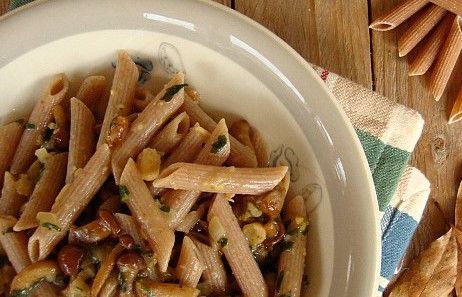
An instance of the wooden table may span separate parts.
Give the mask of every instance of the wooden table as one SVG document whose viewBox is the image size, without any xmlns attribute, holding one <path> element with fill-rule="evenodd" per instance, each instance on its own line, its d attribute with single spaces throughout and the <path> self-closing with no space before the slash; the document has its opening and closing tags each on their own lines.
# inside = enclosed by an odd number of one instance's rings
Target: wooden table
<svg viewBox="0 0 462 297">
<path fill-rule="evenodd" d="M 222 0 L 215 0 L 246 15 L 267 27 L 283 39 L 308 60 L 346 77 L 380 93 L 398 102 L 415 109 L 421 113 L 426 122 L 422 137 L 417 146 L 410 163 L 422 170 L 432 183 L 431 199 L 428 206 L 407 258 L 410 258 L 430 241 L 441 234 L 447 223 L 453 223 L 455 195 L 458 184 L 462 177 L 461 165 L 462 137 L 458 137 L 462 129 L 462 122 L 447 126 L 447 117 L 462 80 L 462 62 L 458 64 L 445 96 L 438 103 L 433 100 L 426 87 L 426 77 L 407 77 L 407 58 L 398 58 L 397 47 L 397 40 L 403 26 L 392 32 L 371 32 L 368 28 L 368 24 L 381 13 L 396 4 L 399 0 Z M 8 8 L 10 0 L 0 0 L 0 14 Z"/>
</svg>

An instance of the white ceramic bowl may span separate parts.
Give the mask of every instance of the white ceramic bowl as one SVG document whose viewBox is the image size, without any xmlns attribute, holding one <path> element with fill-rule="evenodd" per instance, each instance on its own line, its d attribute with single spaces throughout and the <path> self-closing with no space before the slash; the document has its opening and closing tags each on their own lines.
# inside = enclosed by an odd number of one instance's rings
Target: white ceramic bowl
<svg viewBox="0 0 462 297">
<path fill-rule="evenodd" d="M 293 49 L 267 30 L 244 16 L 214 3 L 189 0 L 126 1 L 120 0 L 52 0 L 38 1 L 0 19 L 0 92 L 2 100 L 0 115 L 5 121 L 27 112 L 51 75 L 65 71 L 76 84 L 89 73 L 109 73 L 117 49 L 126 49 L 134 56 L 152 61 L 154 66 L 153 77 L 167 77 L 176 70 L 184 70 L 188 81 L 200 91 L 205 106 L 216 115 L 223 115 L 228 119 L 238 116 L 246 118 L 262 132 L 272 151 L 271 158 L 273 162 L 287 162 L 290 166 L 294 190 L 306 197 L 310 207 L 310 221 L 307 267 L 309 285 L 305 296 L 358 297 L 375 295 L 379 268 L 380 248 L 377 202 L 366 159 L 354 130 L 335 100 L 312 69 Z M 157 89 L 162 80 L 153 82 L 153 87 Z"/>
</svg>

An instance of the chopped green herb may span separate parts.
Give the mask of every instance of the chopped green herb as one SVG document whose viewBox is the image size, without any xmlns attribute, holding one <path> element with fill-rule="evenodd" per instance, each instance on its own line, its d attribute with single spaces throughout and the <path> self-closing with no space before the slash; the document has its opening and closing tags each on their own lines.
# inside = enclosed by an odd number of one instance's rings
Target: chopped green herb
<svg viewBox="0 0 462 297">
<path fill-rule="evenodd" d="M 43 135 L 43 139 L 44 141 L 48 141 L 50 140 L 54 130 L 49 128 L 50 127 L 46 127 L 46 128 Z"/>
<path fill-rule="evenodd" d="M 4 255 L 0 255 L 0 270 L 7 262 L 8 264 L 8 258 Z"/>
<path fill-rule="evenodd" d="M 130 193 L 127 187 L 123 185 L 120 185 L 119 188 L 119 194 L 121 198 L 121 202 L 126 203 L 128 201 L 129 197 L 128 197 Z"/>
<path fill-rule="evenodd" d="M 280 291 L 279 290 L 281 286 L 284 275 L 284 271 L 281 271 L 278 275 L 276 281 L 276 291 Z"/>
<path fill-rule="evenodd" d="M 122 292 L 126 292 L 127 288 L 127 285 L 125 277 L 123 274 L 123 272 L 119 272 L 118 277 L 118 282 L 120 289 Z"/>
<path fill-rule="evenodd" d="M 221 237 L 217 242 L 220 246 L 221 247 L 223 248 L 224 247 L 228 244 L 228 239 L 225 237 Z"/>
<path fill-rule="evenodd" d="M 212 145 L 211 152 L 214 153 L 218 153 L 227 143 L 227 139 L 225 135 L 219 135 L 217 139 Z"/>
<path fill-rule="evenodd" d="M 36 125 L 31 123 L 26 123 L 25 126 L 25 128 L 31 130 L 36 129 Z"/>
<path fill-rule="evenodd" d="M 161 211 L 169 213 L 167 212 L 170 212 L 170 206 L 162 204 L 161 203 L 160 209 Z"/>
<path fill-rule="evenodd" d="M 151 290 L 151 289 L 145 286 L 141 286 L 141 288 L 144 292 L 145 293 L 146 293 L 148 297 L 155 297 L 154 293 Z"/>
<path fill-rule="evenodd" d="M 168 102 L 173 98 L 175 94 L 183 88 L 184 87 L 189 85 L 187 84 L 178 84 L 180 85 L 175 85 L 167 89 L 162 99 L 163 100 L 167 102 Z"/>
<path fill-rule="evenodd" d="M 54 224 L 47 222 L 43 222 L 45 223 L 41 223 L 41 226 L 47 228 L 48 230 L 52 230 L 60 232 L 61 230 L 62 229 L 58 226 Z"/>
<path fill-rule="evenodd" d="M 293 246 L 294 246 L 294 242 L 290 240 L 286 240 L 288 241 L 284 241 L 282 247 L 282 251 L 283 251 L 290 250 L 288 251 L 292 250 Z"/>
</svg>

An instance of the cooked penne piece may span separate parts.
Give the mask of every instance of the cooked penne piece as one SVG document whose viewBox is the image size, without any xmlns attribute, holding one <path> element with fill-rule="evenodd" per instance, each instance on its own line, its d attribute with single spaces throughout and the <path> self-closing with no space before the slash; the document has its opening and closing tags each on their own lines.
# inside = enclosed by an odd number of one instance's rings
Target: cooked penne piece
<svg viewBox="0 0 462 297">
<path fill-rule="evenodd" d="M 85 208 L 104 182 L 109 174 L 110 151 L 108 145 L 103 143 L 96 151 L 85 167 L 75 174 L 74 180 L 63 188 L 56 198 L 51 210 L 51 214 L 55 216 L 59 225 L 57 229 L 42 227 L 38 227 L 30 239 L 28 246 L 30 259 L 34 262 L 38 260 L 45 259 L 52 251 L 61 239 L 65 236 L 71 225 Z"/>
<path fill-rule="evenodd" d="M 136 111 L 140 112 L 144 110 L 149 103 L 153 101 L 155 97 L 149 90 L 145 89 L 137 89 L 135 92 L 134 103 Z"/>
<path fill-rule="evenodd" d="M 24 173 L 33 161 L 35 151 L 43 142 L 43 134 L 52 117 L 53 108 L 57 105 L 64 99 L 69 87 L 69 83 L 67 77 L 63 74 L 58 74 L 48 86 L 40 99 L 36 103 L 27 123 L 25 124 L 25 128 L 12 161 L 10 172 L 14 174 Z"/>
<path fill-rule="evenodd" d="M 49 211 L 56 197 L 64 184 L 68 153 L 62 153 L 51 156 L 45 163 L 42 175 L 35 187 L 33 192 L 25 206 L 24 210 L 21 215 L 18 221 L 14 227 L 14 231 L 20 231 L 29 229 L 39 226 L 36 217 L 38 212 Z"/>
<path fill-rule="evenodd" d="M 402 57 L 408 54 L 438 23 L 446 14 L 446 10 L 437 5 L 429 4 L 425 9 L 424 13 L 418 17 L 415 21 L 406 31 L 399 39 L 398 44 L 399 56 Z"/>
<path fill-rule="evenodd" d="M 374 30 L 383 31 L 387 31 L 395 28 L 406 20 L 422 8 L 430 1 L 428 0 L 402 0 L 400 4 L 396 6 L 390 11 L 381 16 L 374 21 L 369 27 Z"/>
<path fill-rule="evenodd" d="M 245 296 L 268 296 L 268 290 L 260 270 L 252 254 L 247 241 L 242 232 L 238 222 L 227 200 L 223 195 L 217 194 L 210 207 L 208 215 L 209 229 L 211 240 L 220 245 L 225 256 L 237 281 L 240 288 Z"/>
<path fill-rule="evenodd" d="M 91 297 L 98 297 L 99 293 L 105 284 L 107 279 L 109 278 L 112 271 L 116 264 L 117 258 L 121 255 L 124 250 L 123 245 L 117 244 L 112 250 L 109 255 L 105 258 L 101 264 L 99 269 L 94 279 L 91 289 Z"/>
<path fill-rule="evenodd" d="M 239 167 L 257 167 L 257 162 L 256 157 L 252 150 L 244 145 L 238 141 L 234 137 L 230 137 L 231 150 L 229 159 L 227 161 L 231 165 Z M 211 133 L 213 131 L 217 123 L 200 108 L 198 104 L 186 96 L 184 101 L 183 108 L 189 115 L 192 123 L 199 123 L 199 125 Z"/>
<path fill-rule="evenodd" d="M 456 16 L 453 23 L 452 27 L 438 58 L 435 63 L 435 67 L 434 67 L 430 81 L 430 89 L 436 101 L 440 101 L 439 100 L 443 94 L 452 72 L 454 68 L 460 53 L 462 49 L 462 19 L 460 16 Z"/>
<path fill-rule="evenodd" d="M 195 210 L 190 212 L 185 216 L 184 217 L 180 224 L 176 227 L 176 231 L 187 233 L 192 229 L 204 214 L 205 212 L 205 204 L 203 203 Z"/>
<path fill-rule="evenodd" d="M 461 88 L 456 99 L 452 108 L 451 113 L 449 117 L 448 124 L 451 124 L 461 120 L 462 118 L 462 88 Z"/>
<path fill-rule="evenodd" d="M 282 179 L 288 170 L 287 166 L 260 168 L 245 168 L 223 167 L 186 163 L 176 163 L 171 165 L 162 172 L 159 179 L 155 180 L 152 184 L 156 187 L 216 193 L 245 194 L 257 195 L 273 189 Z"/>
<path fill-rule="evenodd" d="M 236 138 L 239 142 L 252 149 L 253 151 L 253 146 L 250 137 L 250 127 L 249 123 L 245 120 L 238 120 L 231 125 L 230 130 L 230 134 Z"/>
<path fill-rule="evenodd" d="M 451 15 L 447 15 L 444 19 L 432 33 L 424 45 L 420 48 L 419 48 L 416 56 L 412 62 L 409 67 L 409 76 L 413 76 L 422 75 L 426 73 L 436 59 L 437 55 L 444 43 L 448 34 L 448 32 L 453 22 L 454 17 Z"/>
<path fill-rule="evenodd" d="M 195 288 L 199 282 L 199 280 L 205 268 L 203 261 L 200 254 L 192 240 L 186 235 L 183 240 L 182 246 L 175 272 L 181 286 L 183 286 Z"/>
<path fill-rule="evenodd" d="M 205 266 L 205 270 L 203 272 L 203 277 L 204 281 L 213 294 L 217 295 L 221 295 L 226 293 L 228 286 L 227 277 L 224 265 L 218 250 L 213 248 L 198 241 L 194 240 L 195 245 L 200 253 Z"/>
<path fill-rule="evenodd" d="M 142 297 L 158 296 L 167 297 L 195 297 L 199 296 L 200 292 L 198 289 L 189 287 L 180 286 L 179 284 L 165 283 L 161 283 L 148 280 L 141 280 L 136 282 L 136 292 L 137 296 Z"/>
<path fill-rule="evenodd" d="M 138 69 L 126 51 L 120 51 L 118 54 L 116 68 L 108 102 L 101 130 L 97 144 L 98 146 L 104 143 L 113 119 L 119 116 L 126 116 L 132 113 L 133 101 L 137 82 L 139 75 Z"/>
<path fill-rule="evenodd" d="M 149 105 L 143 110 L 132 124 L 125 141 L 121 145 L 115 149 L 112 159 L 112 166 L 113 174 L 117 184 L 121 173 L 128 159 L 135 156 L 140 153 L 154 135 L 160 128 L 179 108 L 183 104 L 184 98 L 184 74 L 178 73 L 170 81 Z"/>
<path fill-rule="evenodd" d="M 256 207 L 270 218 L 275 219 L 280 213 L 283 207 L 285 200 L 290 184 L 290 174 L 288 170 L 286 174 L 278 185 L 272 190 L 268 192 L 258 196 L 251 197 L 251 201 L 255 204 Z"/>
<path fill-rule="evenodd" d="M 164 167 L 168 167 L 170 165 L 174 163 L 181 162 L 192 162 L 196 157 L 209 137 L 210 133 L 201 127 L 197 124 L 192 127 L 176 148 L 172 151 L 163 164 Z"/>
<path fill-rule="evenodd" d="M 139 227 L 137 226 L 135 221 L 132 217 L 132 216 L 120 213 L 115 213 L 117 214 L 114 214 L 120 226 L 127 234 L 131 236 L 137 245 L 144 249 L 146 248 L 144 241 L 140 233 Z"/>
<path fill-rule="evenodd" d="M 263 138 L 257 129 L 256 129 L 252 127 L 250 129 L 250 139 L 257 159 L 258 165 L 258 167 L 267 167 L 268 165 L 268 152 L 266 144 Z"/>
<path fill-rule="evenodd" d="M 16 187 L 16 181 L 13 175 L 9 172 L 5 172 L 4 176 L 4 180 L 3 187 L 1 192 L 0 201 L 0 214 L 7 215 L 17 216 L 19 212 L 21 207 L 27 200 L 27 196 L 22 195 L 17 192 Z"/>
<path fill-rule="evenodd" d="M 431 2 L 448 10 L 458 15 L 462 15 L 462 2 L 461 4 L 460 0 L 431 0 Z"/>
<path fill-rule="evenodd" d="M 288 229 L 288 235 L 285 239 L 285 248 L 280 255 L 277 280 L 276 283 L 276 292 L 278 296 L 280 295 L 289 294 L 294 297 L 300 296 L 301 292 L 303 276 L 305 266 L 306 248 L 306 228 L 308 223 L 307 221 L 305 205 L 302 196 L 297 196 L 287 203 L 285 214 L 285 220 L 290 221 Z"/>
<path fill-rule="evenodd" d="M 111 297 L 118 296 L 118 289 L 119 285 L 117 277 L 117 273 L 114 271 L 112 271 L 100 291 L 98 296 L 101 297 Z"/>
<path fill-rule="evenodd" d="M 107 82 L 105 76 L 90 76 L 85 78 L 80 87 L 75 97 L 87 106 L 98 119 L 98 120 L 102 120 L 104 117 L 104 110 L 101 114 L 100 109 L 105 110 L 107 105 Z M 99 108 L 102 104 L 104 108 Z"/>
<path fill-rule="evenodd" d="M 133 216 L 147 236 L 148 243 L 155 253 L 158 260 L 159 269 L 164 273 L 167 269 L 175 239 L 173 230 L 168 226 L 166 214 L 156 204 L 140 175 L 133 160 L 129 159 L 121 176 L 120 185 L 122 196 L 122 201 L 124 199 Z"/>
<path fill-rule="evenodd" d="M 155 135 L 148 147 L 153 148 L 160 152 L 167 153 L 174 149 L 188 132 L 190 127 L 190 122 L 189 117 L 184 111 L 172 120 L 160 131 L 158 135 Z"/>
<path fill-rule="evenodd" d="M 216 126 L 211 135 L 200 151 L 195 160 L 195 163 L 217 166 L 221 165 L 228 159 L 230 151 L 229 137 L 227 127 L 225 121 L 221 120 Z M 168 190 L 162 197 L 163 202 L 170 207 L 169 218 L 169 224 L 172 228 L 176 228 L 182 221 L 199 197 L 201 192 L 196 190 L 192 191 Z"/>
<path fill-rule="evenodd" d="M 5 173 L 9 168 L 23 132 L 23 126 L 17 122 L 13 122 L 0 127 L 0 189 L 3 185 L 3 178 Z M 6 209 L 1 209 L 4 211 Z"/>
<path fill-rule="evenodd" d="M 95 133 L 94 129 L 95 125 L 95 120 L 91 110 L 86 107 L 84 103 L 76 98 L 71 98 L 71 122 L 70 129 L 69 154 L 67 167 L 66 184 L 72 181 L 75 170 L 84 167 L 95 151 Z"/>
</svg>

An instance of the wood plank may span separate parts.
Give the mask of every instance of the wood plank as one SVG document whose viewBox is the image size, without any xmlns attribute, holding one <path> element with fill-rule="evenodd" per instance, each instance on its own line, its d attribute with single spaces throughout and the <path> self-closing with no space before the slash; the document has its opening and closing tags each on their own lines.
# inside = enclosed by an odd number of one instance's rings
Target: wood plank
<svg viewBox="0 0 462 297">
<path fill-rule="evenodd" d="M 442 235 L 442 229 L 431 226 L 440 226 L 443 221 L 453 223 L 454 215 L 455 196 L 459 182 L 462 176 L 461 166 L 462 162 L 462 139 L 460 135 L 462 123 L 458 123 L 448 126 L 447 121 L 453 103 L 462 82 L 462 65 L 460 58 L 445 94 L 439 102 L 435 102 L 428 89 L 428 75 L 423 77 L 407 77 L 408 66 L 407 58 L 398 58 L 397 42 L 400 34 L 410 25 L 411 19 L 393 31 L 387 32 L 373 32 L 372 37 L 374 85 L 378 92 L 394 100 L 420 112 L 424 119 L 426 124 L 421 138 L 417 145 L 411 160 L 411 164 L 422 170 L 432 184 L 432 191 L 429 197 L 437 202 L 442 212 L 438 211 L 433 207 L 428 209 L 423 219 L 424 224 L 430 220 L 441 222 L 425 227 L 419 227 L 421 231 L 415 236 L 411 245 L 412 249 L 408 254 L 416 255 L 424 247 L 437 236 Z M 372 19 L 377 17 L 384 11 L 388 10 L 399 1 L 370 0 Z M 411 62 L 415 52 L 411 52 L 409 59 Z M 407 259 L 413 257 L 408 255 Z"/>
<path fill-rule="evenodd" d="M 289 3 L 285 1 L 251 0 L 235 0 L 235 9 L 260 23 L 275 33 L 295 49 L 306 59 L 311 62 L 322 66 L 332 71 L 349 78 L 369 88 L 372 87 L 371 63 L 368 24 L 368 13 L 367 0 L 343 0 L 331 1 L 327 4 L 325 0 L 294 0 Z"/>
<path fill-rule="evenodd" d="M 10 0 L 0 0 L 0 15 L 2 15 L 7 12 L 8 12 L 10 4 Z"/>
</svg>

